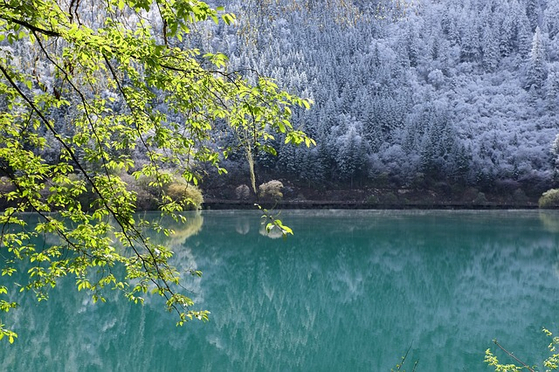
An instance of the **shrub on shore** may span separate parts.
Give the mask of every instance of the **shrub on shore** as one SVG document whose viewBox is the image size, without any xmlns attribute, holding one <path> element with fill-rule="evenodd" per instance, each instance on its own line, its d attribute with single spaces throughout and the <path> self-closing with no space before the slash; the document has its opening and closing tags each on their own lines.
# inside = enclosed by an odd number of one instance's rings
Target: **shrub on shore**
<svg viewBox="0 0 559 372">
<path fill-rule="evenodd" d="M 235 195 L 237 200 L 248 200 L 250 197 L 250 189 L 247 185 L 243 184 L 242 184 L 235 189 Z"/>
<path fill-rule="evenodd" d="M 544 192 L 540 198 L 538 203 L 540 208 L 550 209 L 553 208 L 558 208 L 559 206 L 559 189 L 551 189 L 545 192 Z"/>
<path fill-rule="evenodd" d="M 173 200 L 182 204 L 185 210 L 194 210 L 201 209 L 201 206 L 204 201 L 203 196 L 199 188 L 183 181 L 178 179 L 169 184 L 166 189 L 167 195 Z"/>
<path fill-rule="evenodd" d="M 283 186 L 282 182 L 275 180 L 271 180 L 271 181 L 264 183 L 259 186 L 259 197 L 263 199 L 272 199 L 278 201 L 284 197 L 282 192 Z"/>
<path fill-rule="evenodd" d="M 169 171 L 163 171 L 162 186 L 157 186 L 154 177 L 141 176 L 137 179 L 130 178 L 126 179 L 128 184 L 128 188 L 136 193 L 137 197 L 137 204 L 140 210 L 153 210 L 157 209 L 157 205 L 161 202 L 161 195 L 164 194 L 171 198 L 173 201 L 181 204 L 184 210 L 199 210 L 204 201 L 202 193 L 198 187 L 188 183 L 183 178 L 173 174 Z"/>
</svg>

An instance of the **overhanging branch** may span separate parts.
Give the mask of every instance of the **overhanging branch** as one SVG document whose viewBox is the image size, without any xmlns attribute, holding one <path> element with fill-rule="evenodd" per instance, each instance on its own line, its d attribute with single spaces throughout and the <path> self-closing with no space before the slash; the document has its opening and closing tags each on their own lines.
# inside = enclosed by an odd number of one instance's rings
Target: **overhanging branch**
<svg viewBox="0 0 559 372">
<path fill-rule="evenodd" d="M 59 37 L 62 35 L 61 34 L 55 31 L 49 30 L 39 27 L 36 26 L 28 22 L 11 17 L 4 17 L 0 16 L 0 19 L 4 19 L 4 20 L 12 22 L 24 27 L 30 30 L 47 36 L 54 37 Z"/>
</svg>

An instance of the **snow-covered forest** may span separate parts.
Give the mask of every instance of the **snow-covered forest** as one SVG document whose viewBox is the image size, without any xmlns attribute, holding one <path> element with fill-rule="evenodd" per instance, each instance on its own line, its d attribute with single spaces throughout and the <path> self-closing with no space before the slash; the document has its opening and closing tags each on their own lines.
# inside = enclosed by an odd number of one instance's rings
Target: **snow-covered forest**
<svg viewBox="0 0 559 372">
<path fill-rule="evenodd" d="M 318 144 L 312 148 L 287 146 L 279 136 L 271 143 L 278 151 L 277 157 L 260 151 L 254 156 L 258 184 L 275 178 L 305 188 L 412 188 L 419 189 L 471 187 L 481 191 L 535 196 L 557 184 L 555 142 L 559 129 L 559 0 L 211 0 L 209 5 L 222 7 L 238 16 L 233 25 L 208 22 L 194 24 L 185 45 L 206 52 L 224 52 L 229 58 L 228 71 L 238 71 L 250 79 L 263 75 L 275 79 L 280 88 L 315 102 L 310 110 L 299 109 L 293 112 L 294 126 L 307 132 Z M 224 178 L 211 168 L 205 169 L 202 189 L 225 183 L 233 187 L 249 182 L 246 154 L 239 148 L 222 161 L 229 174 Z M 18 43 L 11 52 L 36 75 L 52 86 L 42 88 L 56 92 L 58 82 L 52 67 L 41 61 L 30 48 Z M 212 147 L 234 146 L 239 141 L 215 125 Z M 56 124 L 61 132 L 71 131 L 72 114 L 61 112 Z M 115 112 L 126 107 L 108 89 L 106 94 Z M 59 151 L 53 138 L 52 145 L 45 148 L 45 159 L 56 159 Z M 96 24 L 103 20 L 92 4 L 89 23 Z M 145 156 L 139 151 L 133 157 Z"/>
<path fill-rule="evenodd" d="M 294 113 L 295 126 L 303 128 L 318 142 L 313 149 L 287 147 L 277 138 L 278 156 L 260 155 L 257 160 L 257 169 L 274 177 L 305 182 L 310 186 L 333 184 L 357 187 L 368 185 L 406 187 L 426 187 L 438 183 L 469 185 L 484 190 L 524 190 L 528 193 L 540 192 L 552 186 L 556 178 L 553 144 L 559 129 L 559 2 L 551 0 L 420 0 L 410 2 L 387 0 L 249 0 L 224 0 L 220 3 L 239 17 L 235 27 L 211 26 L 199 27 L 190 40 L 203 49 L 225 52 L 230 58 L 230 69 L 246 71 L 247 77 L 256 72 L 275 78 L 281 87 L 315 101 L 313 109 Z M 231 173 L 244 170 L 243 156 L 233 156 L 227 162 Z"/>
</svg>

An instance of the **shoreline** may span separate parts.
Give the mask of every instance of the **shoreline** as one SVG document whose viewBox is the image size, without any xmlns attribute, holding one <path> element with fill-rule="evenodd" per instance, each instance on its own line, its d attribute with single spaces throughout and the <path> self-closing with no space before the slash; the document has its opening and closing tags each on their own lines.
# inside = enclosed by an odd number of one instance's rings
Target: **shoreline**
<svg viewBox="0 0 559 372">
<path fill-rule="evenodd" d="M 500 203 L 496 202 L 476 203 L 460 203 L 456 202 L 426 203 L 369 203 L 362 201 L 323 201 L 317 200 L 295 201 L 281 201 L 276 203 L 268 201 L 246 201 L 230 200 L 208 199 L 202 205 L 202 210 L 220 210 L 243 209 L 251 209 L 255 208 L 255 204 L 260 204 L 263 208 L 274 209 L 340 209 L 379 210 L 383 209 L 404 210 L 413 209 L 436 210 L 497 210 L 518 209 L 533 210 L 539 208 L 537 203 Z"/>
</svg>

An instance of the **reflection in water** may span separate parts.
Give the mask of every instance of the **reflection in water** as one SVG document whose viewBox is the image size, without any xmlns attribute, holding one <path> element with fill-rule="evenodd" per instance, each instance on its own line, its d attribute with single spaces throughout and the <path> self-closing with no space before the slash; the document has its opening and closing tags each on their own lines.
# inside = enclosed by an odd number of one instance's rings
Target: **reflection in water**
<svg viewBox="0 0 559 372">
<path fill-rule="evenodd" d="M 201 213 L 201 211 L 197 211 L 193 212 L 186 212 L 182 214 L 186 219 L 184 222 L 175 220 L 167 215 L 163 217 L 159 216 L 157 218 L 157 222 L 162 226 L 173 231 L 172 235 L 166 236 L 163 234 L 150 234 L 153 242 L 157 244 L 173 246 L 173 247 L 182 245 L 187 239 L 194 235 L 198 234 L 201 230 L 204 222 L 204 218 Z M 153 214 L 154 218 L 157 215 Z M 149 220 L 149 217 L 145 218 Z"/>
<path fill-rule="evenodd" d="M 558 238 L 538 212 L 375 212 L 356 211 L 284 212 L 283 221 L 295 230 L 295 237 L 273 240 L 259 234 L 259 213 L 211 211 L 205 213 L 203 229 L 183 241 L 171 239 L 165 242 L 176 252 L 179 264 L 204 270 L 202 281 L 187 280 L 200 306 L 212 311 L 208 324 L 191 323 L 184 328 L 175 328 L 173 317 L 161 313 L 161 304 L 153 302 L 138 308 L 114 296 L 103 306 L 95 306 L 64 284 L 47 304 L 24 300 L 25 308 L 13 314 L 21 338 L 14 347 L 0 349 L 0 358 L 9 370 L 92 370 L 308 371 L 389 371 L 411 344 L 410 360 L 419 359 L 418 371 L 483 370 L 483 353 L 494 337 L 532 364 L 542 360 L 548 341 L 540 332 L 542 325 L 557 330 L 559 280 L 555 274 Z"/>
<path fill-rule="evenodd" d="M 147 233 L 154 243 L 168 247 L 173 251 L 174 255 L 170 263 L 176 267 L 182 273 L 181 280 L 185 283 L 187 283 L 188 295 L 195 303 L 199 303 L 203 301 L 203 290 L 201 287 L 201 278 L 188 274 L 191 272 L 201 269 L 197 263 L 191 248 L 185 242 L 190 238 L 198 234 L 202 229 L 204 222 L 204 218 L 200 211 L 184 212 L 185 221 L 177 221 L 170 217 L 158 217 L 158 223 L 174 232 L 170 235 Z"/>
<path fill-rule="evenodd" d="M 235 229 L 238 234 L 244 235 L 248 234 L 250 231 L 250 222 L 247 216 L 237 218 L 235 223 L 236 225 Z"/>
<path fill-rule="evenodd" d="M 550 232 L 555 233 L 559 233 L 559 211 L 553 210 L 539 210 L 539 217 L 542 222 L 545 229 Z"/>
<path fill-rule="evenodd" d="M 276 225 L 272 226 L 269 230 L 267 229 L 265 224 L 261 224 L 259 230 L 259 234 L 263 236 L 267 237 L 271 239 L 276 239 L 281 238 L 283 237 L 283 233 Z"/>
</svg>

